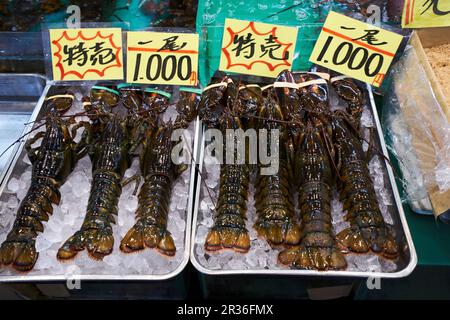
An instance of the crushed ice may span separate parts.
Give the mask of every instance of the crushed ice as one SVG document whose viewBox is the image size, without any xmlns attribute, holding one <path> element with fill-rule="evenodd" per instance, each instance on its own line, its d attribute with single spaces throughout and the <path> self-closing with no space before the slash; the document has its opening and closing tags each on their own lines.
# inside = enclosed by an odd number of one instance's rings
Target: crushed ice
<svg viewBox="0 0 450 320">
<path fill-rule="evenodd" d="M 71 261 L 61 262 L 57 260 L 56 255 L 58 249 L 75 231 L 79 230 L 84 218 L 91 184 L 91 162 L 88 155 L 79 160 L 74 170 L 60 190 L 62 196 L 59 206 L 53 206 L 54 212 L 48 222 L 43 222 L 45 231 L 37 236 L 36 245 L 39 257 L 34 268 L 28 275 L 73 275 L 79 273 L 90 275 L 162 275 L 167 274 L 175 270 L 183 263 L 185 256 L 187 201 L 189 193 L 190 167 L 176 180 L 170 201 L 168 228 L 174 239 L 177 250 L 174 257 L 166 257 L 152 249 L 148 249 L 132 254 L 125 254 L 120 251 L 119 245 L 122 238 L 135 222 L 135 211 L 137 207 L 137 196 L 133 195 L 135 187 L 135 181 L 124 186 L 119 202 L 119 213 L 113 226 L 114 242 L 113 252 L 101 261 L 96 261 L 88 257 L 86 251 L 81 252 Z M 21 172 L 14 171 L 1 198 L 0 205 L 0 242 L 4 241 L 13 224 L 19 202 L 24 198 L 29 187 L 31 179 L 31 164 L 24 150 L 20 158 L 25 169 Z M 140 172 L 138 159 L 134 159 L 132 164 L 124 176 L 128 178 Z M 69 113 L 74 113 L 82 111 L 81 101 L 82 93 L 76 93 L 77 101 Z M 0 272 L 3 275 L 19 274 L 11 268 L 4 268 Z M 190 124 L 189 130 L 193 137 L 194 123 Z"/>
<path fill-rule="evenodd" d="M 214 205 L 217 201 L 219 185 L 220 167 L 216 158 L 206 155 L 203 164 L 203 176 L 200 195 L 200 202 L 193 246 L 193 252 L 198 263 L 209 270 L 243 270 L 286 269 L 288 268 L 278 263 L 277 259 L 281 248 L 272 248 L 266 241 L 259 238 L 253 226 L 257 218 L 254 203 L 254 181 L 250 182 L 246 227 L 250 235 L 251 245 L 250 250 L 245 254 L 238 253 L 230 250 L 222 250 L 218 252 L 207 252 L 204 248 L 205 239 L 210 227 L 213 225 Z M 382 214 L 387 223 L 393 224 L 392 213 L 395 208 L 391 193 L 392 193 L 384 164 L 380 160 L 374 151 L 374 156 L 369 163 L 369 170 L 372 178 Z M 346 259 L 348 264 L 347 271 L 373 272 L 395 272 L 398 265 L 393 261 L 383 258 L 371 253 L 365 254 L 358 254 L 348 253 Z M 345 219 L 343 205 L 338 199 L 338 195 L 335 191 L 332 203 L 332 212 L 334 231 L 338 233 L 350 225 Z M 363 129 L 363 137 L 369 141 L 369 128 L 375 126 L 369 105 L 365 105 L 362 114 L 361 125 Z M 334 109 L 343 109 L 344 105 L 331 89 L 330 94 L 330 102 Z M 364 152 L 368 150 L 368 143 L 363 143 Z M 211 189 L 206 189 L 205 184 Z"/>
</svg>

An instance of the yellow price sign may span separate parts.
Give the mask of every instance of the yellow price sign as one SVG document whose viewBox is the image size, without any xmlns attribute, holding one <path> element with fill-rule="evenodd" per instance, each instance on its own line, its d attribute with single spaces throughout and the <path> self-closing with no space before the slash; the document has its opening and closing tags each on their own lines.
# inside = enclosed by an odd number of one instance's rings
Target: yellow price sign
<svg viewBox="0 0 450 320">
<path fill-rule="evenodd" d="M 269 77 L 275 77 L 282 71 L 286 69 L 291 69 L 294 53 L 298 30 L 297 27 L 288 27 L 256 22 L 232 19 L 226 19 L 225 22 L 219 69 L 223 71 Z"/>
<path fill-rule="evenodd" d="M 404 8 L 402 18 L 402 27 L 405 28 L 434 27 L 445 26 L 450 26 L 450 0 L 405 0 Z"/>
<path fill-rule="evenodd" d="M 132 83 L 195 86 L 198 81 L 198 54 L 199 38 L 198 34 L 180 33 L 150 32 L 127 32 L 127 82 Z"/>
<path fill-rule="evenodd" d="M 53 76 L 53 80 L 60 81 L 113 80 L 123 80 L 123 67 L 122 36 L 120 28 L 84 28 L 82 29 L 49 29 L 52 66 Z"/>
<path fill-rule="evenodd" d="M 357 20 L 335 12 L 330 11 L 309 60 L 312 62 L 351 77 L 357 79 L 367 82 L 375 86 L 380 86 L 400 44 L 403 37 L 400 35 Z"/>
</svg>

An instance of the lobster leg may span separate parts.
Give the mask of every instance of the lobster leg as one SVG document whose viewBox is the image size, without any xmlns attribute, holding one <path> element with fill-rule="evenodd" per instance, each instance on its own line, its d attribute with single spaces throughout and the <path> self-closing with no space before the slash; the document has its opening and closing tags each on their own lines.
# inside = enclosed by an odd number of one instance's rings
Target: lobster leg
<svg viewBox="0 0 450 320">
<path fill-rule="evenodd" d="M 91 134 L 91 127 L 90 123 L 83 121 L 81 121 L 74 126 L 72 127 L 71 132 L 72 137 L 76 137 L 77 133 L 80 128 L 84 128 L 81 139 L 80 140 L 76 145 L 75 149 L 74 150 L 76 157 L 76 161 L 80 160 L 82 158 L 87 154 L 88 150 L 88 138 Z"/>
<path fill-rule="evenodd" d="M 87 133 L 89 129 L 90 131 L 90 126 L 91 126 L 89 122 L 85 121 L 80 121 L 71 128 L 71 136 L 75 138 L 79 129 L 82 128 L 84 128 Z"/>
<path fill-rule="evenodd" d="M 29 158 L 32 164 L 34 162 L 37 157 L 36 153 L 39 148 L 40 147 L 32 148 L 32 145 L 38 141 L 38 140 L 43 138 L 45 134 L 45 132 L 38 132 L 34 137 L 28 140 L 25 144 L 25 148 L 27 152 Z"/>
<path fill-rule="evenodd" d="M 124 180 L 123 180 L 121 184 L 122 188 L 134 181 L 135 181 L 135 188 L 133 192 L 133 195 L 136 195 L 138 190 L 141 183 L 141 176 L 137 174 L 136 174 L 132 176 Z"/>
</svg>

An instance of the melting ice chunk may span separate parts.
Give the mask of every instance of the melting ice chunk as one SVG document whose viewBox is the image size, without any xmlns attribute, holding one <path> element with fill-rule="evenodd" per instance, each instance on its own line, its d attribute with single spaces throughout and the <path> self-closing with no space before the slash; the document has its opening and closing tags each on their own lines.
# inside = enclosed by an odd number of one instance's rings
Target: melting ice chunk
<svg viewBox="0 0 450 320">
<path fill-rule="evenodd" d="M 206 236 L 208 232 L 208 228 L 202 225 L 199 225 L 197 229 L 195 241 L 197 243 L 204 243 Z"/>
<path fill-rule="evenodd" d="M 9 197 L 7 202 L 6 205 L 8 208 L 13 209 L 17 208 L 18 204 L 18 199 L 14 196 L 10 196 L 12 197 Z"/>
<path fill-rule="evenodd" d="M 52 246 L 53 244 L 54 243 L 49 241 L 41 235 L 37 237 L 36 242 L 36 248 L 37 252 L 41 252 L 46 250 Z"/>
<path fill-rule="evenodd" d="M 8 190 L 12 192 L 17 192 L 19 190 L 20 186 L 19 180 L 13 177 L 13 179 L 12 177 L 8 183 Z"/>
</svg>

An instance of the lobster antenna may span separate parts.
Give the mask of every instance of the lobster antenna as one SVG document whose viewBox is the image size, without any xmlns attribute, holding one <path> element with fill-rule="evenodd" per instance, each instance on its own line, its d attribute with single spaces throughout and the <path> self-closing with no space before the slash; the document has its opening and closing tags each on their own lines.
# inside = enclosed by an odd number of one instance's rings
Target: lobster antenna
<svg viewBox="0 0 450 320">
<path fill-rule="evenodd" d="M 333 152 L 333 146 L 332 142 L 330 147 L 330 144 L 329 137 L 326 133 L 324 128 L 322 126 L 321 133 L 323 138 L 326 146 L 327 151 L 333 167 L 334 168 L 338 178 L 339 178 L 339 180 L 343 181 L 342 177 L 341 177 L 338 169 L 336 165 L 335 160 L 332 154 Z"/>
<path fill-rule="evenodd" d="M 0 158 L 13 146 L 17 143 L 19 142 L 25 137 L 29 134 L 35 131 L 41 127 L 45 125 L 45 122 L 41 124 L 25 133 L 21 136 L 18 138 L 12 143 L 0 154 Z"/>
<path fill-rule="evenodd" d="M 18 138 L 12 143 L 0 154 L 0 158 L 13 146 L 17 143 L 21 141 L 23 138 L 45 125 L 47 120 L 48 120 L 48 115 L 39 120 L 35 120 L 24 123 L 25 127 L 26 126 L 44 121 L 45 122 L 43 122 L 37 126 L 31 129 L 27 132 L 22 135 Z M 60 118 L 70 117 L 74 117 L 86 115 L 92 115 L 85 111 L 84 112 L 78 113 L 71 115 L 59 115 Z M 48 102 L 47 108 L 55 103 L 52 100 Z"/>
<path fill-rule="evenodd" d="M 272 119 L 255 115 L 246 115 L 243 117 L 248 118 L 254 118 L 256 119 L 269 121 L 281 123 L 286 124 L 295 124 L 298 122 L 292 121 L 283 120 L 277 119 Z"/>
<path fill-rule="evenodd" d="M 217 208 L 217 204 L 213 198 L 211 194 L 211 189 L 206 183 L 206 177 L 201 170 L 200 171 L 199 164 L 195 160 L 193 155 L 193 151 L 191 149 L 189 145 L 187 145 L 187 150 L 189 154 L 191 162 L 192 163 L 194 163 L 194 167 L 197 173 L 201 176 L 201 180 L 204 185 L 206 188 L 209 197 L 215 209 Z M 161 116 L 161 112 L 159 111 L 164 107 L 162 106 L 160 107 L 154 108 L 156 113 L 157 113 L 156 119 L 157 123 Z M 178 113 L 176 120 L 181 115 L 177 112 Z M 148 110 L 144 110 L 144 112 L 149 112 Z M 186 138 L 184 135 L 183 136 Z"/>
<path fill-rule="evenodd" d="M 77 113 L 70 115 L 61 115 L 58 117 L 63 118 L 75 118 L 81 116 L 94 116 L 98 114 L 94 113 L 89 113 L 88 111 L 84 111 L 82 112 Z M 24 123 L 24 125 L 28 125 L 41 122 L 41 121 L 45 121 L 47 120 L 45 116 L 44 118 L 37 120 L 31 121 Z"/>
<path fill-rule="evenodd" d="M 134 95 L 130 95 L 132 101 L 135 106 L 135 107 L 139 108 L 139 106 L 137 102 L 135 100 L 133 96 Z"/>
<path fill-rule="evenodd" d="M 40 128 L 46 124 L 46 122 L 44 122 L 31 129 L 27 132 L 22 135 L 13 142 L 0 154 L 0 158 L 13 146 L 20 141 L 29 134 L 35 131 Z M 25 123 L 23 124 L 26 126 L 34 123 L 43 120 L 47 121 L 48 116 L 38 121 L 33 121 Z"/>
<path fill-rule="evenodd" d="M 197 173 L 201 176 L 201 181 L 204 185 L 205 186 L 209 197 L 211 201 L 214 206 L 215 210 L 217 209 L 217 203 L 213 198 L 211 194 L 211 189 L 206 183 L 206 177 L 202 171 L 200 170 L 199 165 L 195 159 L 194 160 L 192 149 L 191 151 L 190 146 L 188 146 L 187 150 L 188 150 L 191 160 L 194 164 L 195 169 Z"/>
<path fill-rule="evenodd" d="M 371 149 L 376 151 L 392 168 L 393 166 L 391 162 L 378 148 L 373 145 L 371 141 L 369 141 L 363 137 L 362 136 L 359 132 L 359 131 L 352 123 L 347 114 L 339 110 L 337 110 L 337 112 L 348 125 L 357 136 L 360 139 L 366 142 Z"/>
</svg>

